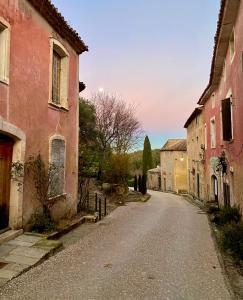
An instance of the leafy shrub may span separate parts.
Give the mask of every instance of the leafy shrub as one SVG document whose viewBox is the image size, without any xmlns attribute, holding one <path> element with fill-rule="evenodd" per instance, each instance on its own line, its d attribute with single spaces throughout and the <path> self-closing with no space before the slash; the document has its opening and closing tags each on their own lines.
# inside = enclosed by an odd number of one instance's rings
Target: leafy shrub
<svg viewBox="0 0 243 300">
<path fill-rule="evenodd" d="M 235 258 L 238 259 L 243 259 L 243 223 L 241 222 L 237 224 L 235 223 L 225 225 L 222 227 L 221 236 L 221 245 L 224 251 L 230 251 Z"/>
<path fill-rule="evenodd" d="M 208 207 L 207 211 L 209 214 L 213 214 L 218 213 L 220 209 L 219 208 L 218 206 L 211 206 L 209 207 Z"/>
<path fill-rule="evenodd" d="M 239 206 L 234 206 L 232 207 L 225 207 L 217 212 L 214 217 L 213 222 L 217 224 L 218 225 L 224 225 L 230 223 L 239 223 L 241 219 L 241 214 Z"/>
<path fill-rule="evenodd" d="M 55 225 L 51 218 L 42 213 L 38 212 L 37 212 L 33 215 L 32 222 L 32 231 L 34 232 L 41 233 L 51 231 L 55 229 Z"/>
<path fill-rule="evenodd" d="M 129 187 L 134 187 L 134 178 L 131 178 L 127 179 L 128 188 Z"/>
</svg>

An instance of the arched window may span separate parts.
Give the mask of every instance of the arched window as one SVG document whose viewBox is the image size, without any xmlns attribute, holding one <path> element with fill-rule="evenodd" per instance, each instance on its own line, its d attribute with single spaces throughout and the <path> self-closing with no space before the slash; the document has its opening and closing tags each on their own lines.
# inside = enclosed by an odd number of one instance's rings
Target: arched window
<svg viewBox="0 0 243 300">
<path fill-rule="evenodd" d="M 51 188 L 50 193 L 51 197 L 52 197 L 64 194 L 65 173 L 65 141 L 59 137 L 55 137 L 51 139 L 50 148 L 51 146 L 50 153 L 50 167 L 51 177 L 50 175 L 51 183 Z"/>
</svg>

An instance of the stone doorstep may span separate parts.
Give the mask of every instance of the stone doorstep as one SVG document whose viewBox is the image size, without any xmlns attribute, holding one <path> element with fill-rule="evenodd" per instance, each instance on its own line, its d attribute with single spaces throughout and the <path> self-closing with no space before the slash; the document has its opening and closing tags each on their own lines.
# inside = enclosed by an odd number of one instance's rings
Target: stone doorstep
<svg viewBox="0 0 243 300">
<path fill-rule="evenodd" d="M 0 287 L 2 286 L 12 279 L 18 276 L 27 271 L 31 268 L 41 263 L 46 259 L 53 255 L 57 249 L 61 247 L 62 243 L 58 241 L 48 240 L 47 241 L 46 237 L 33 235 L 33 236 L 24 234 L 14 240 L 2 245 L 2 247 L 5 247 L 5 256 L 4 254 L 0 257 L 0 261 L 7 263 L 4 267 L 0 269 Z"/>
<path fill-rule="evenodd" d="M 21 235 L 22 233 L 23 235 L 23 229 L 19 229 L 21 230 L 9 230 L 1 234 L 0 235 L 0 245 L 9 241 Z"/>
</svg>

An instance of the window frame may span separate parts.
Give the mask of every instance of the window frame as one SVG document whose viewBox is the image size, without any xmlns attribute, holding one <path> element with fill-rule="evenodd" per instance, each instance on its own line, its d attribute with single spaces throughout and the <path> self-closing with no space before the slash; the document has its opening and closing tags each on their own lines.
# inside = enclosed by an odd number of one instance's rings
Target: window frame
<svg viewBox="0 0 243 300">
<path fill-rule="evenodd" d="M 233 60 L 235 55 L 235 29 L 233 28 L 230 36 L 229 45 L 230 62 L 232 63 Z"/>
<path fill-rule="evenodd" d="M 49 99 L 48 103 L 52 106 L 59 108 L 66 109 L 64 110 L 69 110 L 68 100 L 69 92 L 69 54 L 65 47 L 57 40 L 53 38 L 51 38 L 50 53 L 50 76 Z M 60 96 L 60 103 L 55 103 L 52 98 L 53 92 L 53 62 L 54 52 L 55 52 L 61 57 L 60 84 L 60 92 L 59 90 Z"/>
<path fill-rule="evenodd" d="M 65 137 L 61 135 L 56 134 L 52 136 L 51 136 L 49 140 L 49 164 L 51 164 L 53 163 L 52 158 L 52 144 L 54 140 L 60 140 L 64 142 L 64 156 L 63 173 L 63 189 L 62 193 L 54 196 L 51 196 L 51 198 L 60 197 L 58 196 L 66 195 L 66 157 L 67 145 Z"/>
<path fill-rule="evenodd" d="M 10 24 L 4 19 L 0 16 L 0 35 L 2 35 L 3 40 L 2 42 L 0 37 L 0 43 L 4 43 L 3 49 L 0 48 L 0 57 L 3 56 L 3 65 L 0 64 L 0 82 L 7 84 L 9 84 L 10 61 L 10 44 L 11 28 Z"/>
<path fill-rule="evenodd" d="M 216 149 L 217 145 L 217 139 L 216 124 L 216 120 L 215 116 L 211 118 L 210 121 L 210 141 L 211 149 Z M 212 124 L 214 124 L 214 131 L 213 133 L 212 130 Z M 214 145 L 213 142 L 213 138 L 212 140 L 213 134 L 214 133 Z"/>
<path fill-rule="evenodd" d="M 231 92 L 229 96 L 224 99 L 221 100 L 221 105 L 220 109 L 221 115 L 221 138 L 222 142 L 229 142 L 233 141 L 234 137 L 233 119 L 233 106 L 232 95 Z M 229 139 L 225 139 L 224 134 L 224 127 L 223 116 L 223 112 L 222 105 L 224 100 L 229 100 L 230 102 L 230 109 L 231 125 L 231 138 Z"/>
</svg>

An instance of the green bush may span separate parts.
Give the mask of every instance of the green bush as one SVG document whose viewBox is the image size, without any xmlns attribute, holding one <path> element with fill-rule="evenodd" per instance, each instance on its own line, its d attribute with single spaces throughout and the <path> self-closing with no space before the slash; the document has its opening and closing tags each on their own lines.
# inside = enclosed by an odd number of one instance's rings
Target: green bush
<svg viewBox="0 0 243 300">
<path fill-rule="evenodd" d="M 134 187 L 134 178 L 129 178 L 127 181 L 128 187 Z"/>
<path fill-rule="evenodd" d="M 51 218 L 42 213 L 37 212 L 33 215 L 32 222 L 32 231 L 34 232 L 41 233 L 51 231 L 55 229 L 55 225 Z"/>
<path fill-rule="evenodd" d="M 218 213 L 220 209 L 219 208 L 218 206 L 210 206 L 209 208 L 208 206 L 207 213 L 209 214 L 213 214 Z"/>
<path fill-rule="evenodd" d="M 226 224 L 233 223 L 239 223 L 241 220 L 241 214 L 239 206 L 234 206 L 232 207 L 224 207 L 224 208 L 219 210 L 215 215 L 214 219 L 213 220 L 214 223 L 221 226 Z"/>
<path fill-rule="evenodd" d="M 237 259 L 243 259 L 243 223 L 241 222 L 237 224 L 235 223 L 225 225 L 222 227 L 221 236 L 221 245 L 224 251 L 230 251 L 233 256 Z"/>
</svg>

